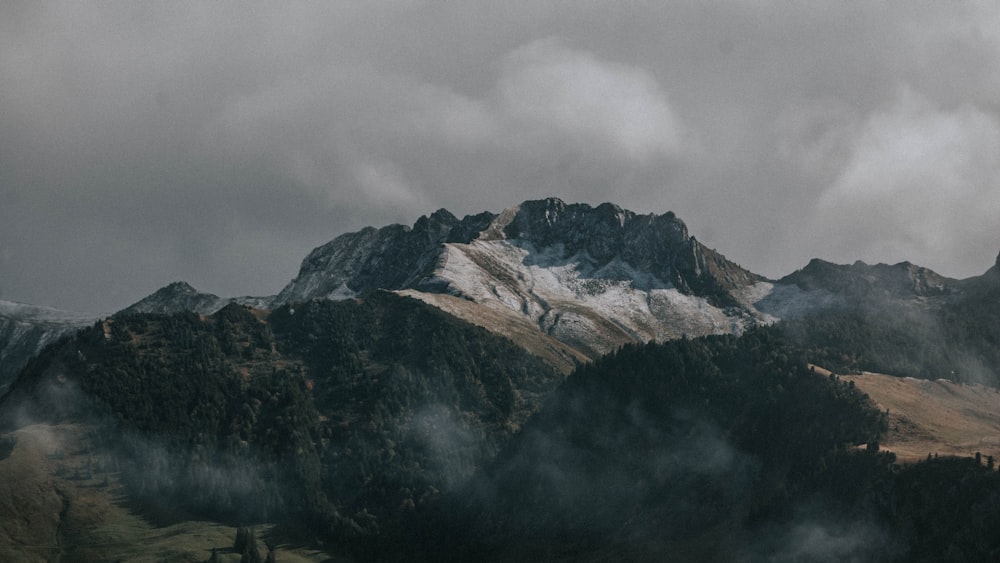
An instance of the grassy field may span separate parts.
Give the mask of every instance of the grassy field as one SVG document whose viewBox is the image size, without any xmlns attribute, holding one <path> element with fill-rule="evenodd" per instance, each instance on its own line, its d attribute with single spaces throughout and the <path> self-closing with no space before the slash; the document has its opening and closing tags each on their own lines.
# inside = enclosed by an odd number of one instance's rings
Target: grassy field
<svg viewBox="0 0 1000 563">
<path fill-rule="evenodd" d="M 841 376 L 843 380 L 851 381 L 874 400 L 882 411 L 889 410 L 889 432 L 881 447 L 895 453 L 900 461 L 909 462 L 925 459 L 928 454 L 934 454 L 970 457 L 979 451 L 983 457 L 992 456 L 1000 463 L 1000 392 L 996 389 L 978 385 L 960 384 L 944 380 L 927 380 L 897 377 L 866 372 L 860 375 Z"/>
<path fill-rule="evenodd" d="M 107 457 L 93 450 L 86 438 L 88 428 L 78 425 L 32 425 L 5 436 L 15 440 L 13 448 L 0 454 L 0 561 L 35 562 L 117 561 L 152 562 L 200 562 L 209 559 L 213 548 L 219 549 L 220 561 L 238 562 L 241 556 L 232 551 L 237 529 L 223 524 L 186 519 L 173 514 L 168 520 L 140 514 L 128 506 L 126 492 L 119 482 Z M 256 527 L 261 555 L 266 555 L 265 540 L 276 547 L 276 560 L 284 562 L 351 561 L 346 558 L 294 543 L 275 526 L 263 524 Z"/>
</svg>

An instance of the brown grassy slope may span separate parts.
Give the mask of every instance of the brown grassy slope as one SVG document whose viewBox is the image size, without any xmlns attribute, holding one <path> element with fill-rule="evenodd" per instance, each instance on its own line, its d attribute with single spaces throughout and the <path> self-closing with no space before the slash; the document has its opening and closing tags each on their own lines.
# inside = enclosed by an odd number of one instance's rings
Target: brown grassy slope
<svg viewBox="0 0 1000 563">
<path fill-rule="evenodd" d="M 929 454 L 951 455 L 969 457 L 980 451 L 984 459 L 991 455 L 1000 463 L 1000 393 L 995 389 L 977 385 L 960 384 L 944 380 L 925 380 L 892 376 L 865 372 L 861 375 L 841 376 L 843 380 L 851 381 L 874 400 L 882 411 L 889 410 L 889 432 L 880 446 L 895 453 L 900 461 L 909 462 L 925 459 Z"/>
<path fill-rule="evenodd" d="M 504 336 L 565 374 L 570 373 L 578 364 L 590 361 L 588 357 L 579 351 L 540 331 L 538 327 L 525 319 L 505 309 L 495 309 L 450 295 L 426 293 L 412 290 L 402 290 L 394 293 L 416 299 L 440 309 L 462 320 Z"/>
<path fill-rule="evenodd" d="M 63 508 L 63 501 L 48 470 L 47 447 L 44 443 L 48 427 L 40 427 L 37 433 L 22 431 L 13 434 L 17 442 L 9 456 L 0 461 L 0 561 L 48 561 L 51 555 L 58 553 L 59 540 L 58 534 Z"/>
<path fill-rule="evenodd" d="M 34 562 L 57 561 L 69 562 L 106 561 L 206 562 L 213 548 L 220 549 L 220 561 L 238 562 L 241 555 L 231 552 L 237 529 L 217 523 L 189 520 L 158 526 L 129 510 L 125 490 L 120 485 L 109 458 L 93 450 L 86 441 L 87 427 L 74 424 L 59 425 L 30 425 L 11 434 L 17 441 L 9 456 L 0 460 L 0 561 Z M 272 526 L 258 526 L 258 538 L 267 537 L 278 544 L 277 560 L 293 563 L 316 561 L 347 561 L 309 548 L 289 545 L 270 534 Z M 260 543 L 260 554 L 266 555 L 266 547 Z"/>
</svg>

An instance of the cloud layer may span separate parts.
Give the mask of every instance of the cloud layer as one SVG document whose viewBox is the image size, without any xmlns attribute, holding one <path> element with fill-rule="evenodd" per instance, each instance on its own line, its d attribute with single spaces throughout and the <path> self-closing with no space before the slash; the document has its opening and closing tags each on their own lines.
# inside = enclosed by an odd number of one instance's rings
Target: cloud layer
<svg viewBox="0 0 1000 563">
<path fill-rule="evenodd" d="M 695 235 L 745 266 L 772 277 L 789 273 L 816 256 L 840 262 L 909 260 L 957 277 L 979 274 L 994 262 L 1000 241 L 990 222 L 1000 211 L 1000 12 L 990 4 L 921 2 L 795 4 L 605 3 L 442 4 L 415 2 L 271 5 L 226 3 L 4 3 L 0 18 L 0 298 L 78 309 L 117 310 L 177 278 L 222 295 L 277 293 L 310 249 L 346 231 L 393 222 L 407 223 L 442 206 L 458 214 L 501 209 L 526 199 L 550 196 L 592 203 L 612 201 L 639 212 L 676 211 Z"/>
</svg>

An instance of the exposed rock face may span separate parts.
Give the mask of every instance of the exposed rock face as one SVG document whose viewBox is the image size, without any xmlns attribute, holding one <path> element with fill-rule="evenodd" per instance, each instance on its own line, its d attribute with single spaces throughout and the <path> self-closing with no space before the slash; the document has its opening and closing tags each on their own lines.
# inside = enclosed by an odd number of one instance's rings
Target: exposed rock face
<svg viewBox="0 0 1000 563">
<path fill-rule="evenodd" d="M 64 336 L 89 325 L 97 320 L 98 315 L 92 314 L 71 312 L 5 301 L 0 301 L 0 397 L 3 394 L 26 363 L 46 346 Z"/>
<path fill-rule="evenodd" d="M 782 283 L 793 284 L 807 291 L 822 289 L 854 298 L 905 299 L 917 297 L 928 297 L 945 295 L 954 292 L 958 286 L 958 281 L 941 276 L 929 269 L 904 262 L 893 265 L 880 264 L 872 265 L 859 261 L 851 265 L 839 265 L 814 258 L 806 267 L 791 274 L 782 279 Z"/>
<path fill-rule="evenodd" d="M 421 217 L 412 228 L 401 225 L 392 225 L 378 229 L 369 227 L 357 232 L 345 234 L 312 251 L 303 262 L 298 276 L 281 291 L 275 300 L 275 305 L 315 298 L 343 299 L 373 289 L 399 289 L 418 286 L 446 291 L 447 287 L 435 287 L 433 277 L 434 267 L 445 243 L 467 243 L 489 226 L 495 215 L 487 213 L 467 217 L 461 220 L 442 208 L 428 217 Z"/>
<path fill-rule="evenodd" d="M 763 279 L 727 260 L 720 254 L 706 247 L 689 235 L 685 224 L 671 212 L 660 215 L 639 215 L 609 203 L 593 208 L 584 204 L 567 205 L 557 198 L 523 203 L 505 231 L 506 239 L 530 244 L 539 249 L 562 248 L 562 259 L 570 260 L 575 256 L 587 257 L 598 269 L 619 260 L 639 272 L 647 273 L 688 295 L 704 296 L 717 305 L 734 305 L 738 303 L 730 292 Z"/>
<path fill-rule="evenodd" d="M 684 223 L 672 213 L 641 216 L 608 203 L 595 208 L 585 204 L 568 204 L 553 198 L 527 202 L 497 214 L 484 213 L 459 219 L 444 209 L 419 219 L 412 228 L 398 225 L 346 234 L 313 251 L 303 263 L 299 275 L 276 297 L 275 304 L 319 298 L 345 298 L 376 289 L 398 290 L 440 306 L 444 296 L 456 296 L 490 308 L 496 313 L 532 322 L 538 329 L 591 355 L 602 354 L 625 342 L 738 331 L 763 319 L 747 300 L 748 288 L 766 281 L 691 238 Z"/>
<path fill-rule="evenodd" d="M 119 314 L 143 313 L 166 314 L 188 311 L 203 314 L 210 314 L 224 307 L 230 300 L 210 294 L 200 292 L 185 282 L 178 281 L 171 283 L 123 310 Z"/>
<path fill-rule="evenodd" d="M 173 314 L 181 312 L 193 312 L 201 314 L 213 314 L 231 303 L 236 303 L 261 308 L 268 308 L 273 297 L 246 297 L 224 298 L 211 294 L 200 292 L 185 282 L 180 282 L 171 283 L 123 310 L 117 314 L 151 313 L 156 314 Z"/>
<path fill-rule="evenodd" d="M 998 254 L 997 258 L 994 265 L 984 274 L 984 277 L 990 277 L 996 279 L 1000 279 L 1000 254 Z"/>
<path fill-rule="evenodd" d="M 995 264 L 988 269 L 983 275 L 961 280 L 958 282 L 958 286 L 962 289 L 968 299 L 985 299 L 994 303 L 1000 291 L 1000 255 L 998 255 Z"/>
<path fill-rule="evenodd" d="M 427 302 L 463 319 L 506 336 L 566 369 L 582 355 L 595 358 L 627 342 L 661 340 L 717 333 L 739 333 L 751 326 L 835 307 L 866 305 L 876 300 L 900 303 L 961 299 L 966 295 L 1000 287 L 1000 261 L 983 276 L 958 281 L 910 263 L 838 265 L 814 258 L 805 268 L 774 282 L 746 270 L 690 236 L 685 223 L 672 213 L 640 215 L 607 202 L 596 207 L 549 198 L 520 204 L 497 213 L 484 212 L 459 219 L 444 208 L 417 220 L 412 227 L 397 224 L 345 234 L 313 250 L 303 262 L 298 275 L 275 297 L 224 298 L 200 292 L 182 282 L 171 284 L 122 312 L 174 313 L 188 310 L 208 315 L 233 302 L 264 309 L 312 299 L 346 299 L 378 290 L 395 291 Z"/>
<path fill-rule="evenodd" d="M 481 242 L 504 242 L 509 246 L 530 249 L 532 254 L 547 253 L 549 257 L 562 261 L 585 260 L 598 269 L 617 261 L 650 275 L 686 294 L 704 295 L 721 305 L 736 305 L 730 291 L 764 279 L 741 268 L 689 236 L 685 224 L 671 212 L 661 215 L 638 215 L 607 202 L 595 208 L 585 204 L 567 204 L 555 198 L 529 201 L 496 215 L 489 212 L 459 219 L 444 209 L 420 218 L 412 228 L 395 224 L 379 229 L 369 228 L 343 235 L 311 252 L 302 265 L 299 275 L 276 297 L 276 304 L 322 297 L 342 298 L 374 289 L 398 289 L 413 288 L 433 292 L 454 292 L 447 280 L 436 276 L 439 264 L 448 247 Z"/>
</svg>

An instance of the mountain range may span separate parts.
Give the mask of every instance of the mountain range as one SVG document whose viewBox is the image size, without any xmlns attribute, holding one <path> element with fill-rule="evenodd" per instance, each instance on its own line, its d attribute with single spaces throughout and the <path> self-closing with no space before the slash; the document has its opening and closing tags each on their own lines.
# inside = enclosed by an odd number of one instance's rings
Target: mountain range
<svg viewBox="0 0 1000 563">
<path fill-rule="evenodd" d="M 579 360 L 596 358 L 628 342 L 664 341 L 683 336 L 742 332 L 747 328 L 870 299 L 927 304 L 953 302 L 999 276 L 996 265 L 982 276 L 959 281 L 909 263 L 836 265 L 816 258 L 800 270 L 774 281 L 753 273 L 691 237 L 684 222 L 672 213 L 640 215 L 607 202 L 595 207 L 549 199 L 526 202 L 498 213 L 485 212 L 459 219 L 444 208 L 419 219 L 411 226 L 393 225 L 344 234 L 308 253 L 296 277 L 274 296 L 226 298 L 200 292 L 184 282 L 174 282 L 121 311 L 125 313 L 176 313 L 184 310 L 208 315 L 233 302 L 263 309 L 314 299 L 345 300 L 383 289 L 422 300 L 460 318 L 512 338 L 566 369 Z M 34 323 L 30 316 L 9 307 L 0 311 L 4 322 Z M 93 320 L 97 317 L 72 314 L 71 318 Z"/>
<path fill-rule="evenodd" d="M 232 301 L 266 308 L 315 299 L 347 299 L 382 289 L 419 299 L 467 321 L 516 339 L 523 345 L 538 339 L 572 359 L 598 357 L 628 342 L 659 341 L 710 334 L 739 333 L 751 327 L 800 316 L 827 308 L 862 303 L 865 299 L 931 305 L 959 300 L 1000 275 L 995 265 L 982 276 L 959 281 L 910 263 L 837 265 L 816 258 L 800 270 L 774 281 L 745 269 L 690 236 L 684 222 L 672 213 L 640 215 L 607 202 L 596 207 L 550 199 L 524 202 L 497 214 L 486 212 L 458 219 L 444 208 L 417 220 L 413 226 L 393 225 L 344 234 L 308 253 L 297 275 L 275 297 L 223 299 L 198 293 L 186 285 L 171 285 L 126 310 L 211 312 Z"/>
<path fill-rule="evenodd" d="M 294 279 L 272 297 L 218 297 L 176 281 L 111 316 L 82 315 L 0 301 L 0 475 L 25 475 L 32 455 L 57 474 L 34 478 L 63 499 L 59 518 L 44 518 L 0 492 L 0 505 L 47 525 L 29 531 L 0 520 L 0 538 L 10 545 L 51 542 L 66 559 L 128 558 L 141 537 L 93 552 L 119 530 L 114 509 L 89 512 L 80 508 L 114 503 L 110 491 L 125 495 L 149 522 L 210 520 L 222 524 L 279 523 L 268 542 L 339 546 L 323 555 L 360 560 L 660 560 L 669 552 L 684 560 L 824 560 L 814 546 L 794 547 L 802 519 L 839 539 L 864 522 L 863 540 L 838 542 L 833 560 L 921 560 L 918 554 L 991 554 L 1000 545 L 955 539 L 978 534 L 999 509 L 969 501 L 984 517 L 974 520 L 959 510 L 940 521 L 939 499 L 922 484 L 949 474 L 972 496 L 1000 492 L 1000 476 L 979 472 L 1000 450 L 981 429 L 975 467 L 946 461 L 902 467 L 878 442 L 936 444 L 934 421 L 916 421 L 911 397 L 932 395 L 898 377 L 905 389 L 881 397 L 902 411 L 892 413 L 861 391 L 896 389 L 866 371 L 997 387 L 1000 374 L 1000 259 L 981 276 L 956 281 L 910 263 L 837 265 L 817 259 L 779 280 L 757 275 L 697 241 L 674 213 L 639 215 L 609 203 L 594 207 L 550 198 L 459 219 L 443 208 L 414 222 L 346 233 L 308 253 Z M 965 436 L 941 449 L 955 456 L 977 442 Z M 186 546 L 185 556 L 160 551 L 156 558 L 210 559 Z M 976 412 L 977 428 L 988 428 L 993 415 Z M 12 548 L 0 556 L 22 558 L 31 550 Z M 994 403 L 965 401 L 969 410 Z M 922 533 L 923 525 L 953 532 Z"/>
<path fill-rule="evenodd" d="M 498 213 L 484 212 L 459 219 L 444 208 L 420 218 L 411 226 L 393 225 L 344 234 L 308 253 L 296 277 L 274 296 L 221 297 L 199 291 L 184 282 L 173 282 L 118 313 L 213 313 L 233 302 L 262 310 L 315 299 L 344 300 L 383 290 L 421 300 L 454 316 L 507 337 L 564 372 L 628 343 L 742 332 L 752 327 L 800 317 L 821 311 L 908 305 L 910 311 L 951 307 L 1000 284 L 1000 260 L 982 275 L 958 281 L 910 263 L 838 265 L 815 258 L 800 270 L 775 280 L 753 273 L 691 237 L 684 222 L 673 213 L 639 215 L 609 202 L 595 207 L 550 199 L 527 201 Z M 50 343 L 96 321 L 101 316 L 0 301 L 0 394 L 8 387 L 27 360 Z"/>
</svg>

